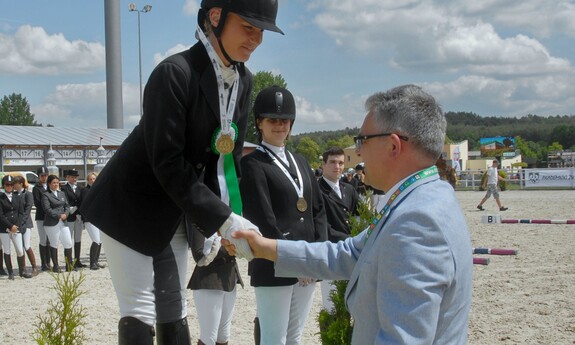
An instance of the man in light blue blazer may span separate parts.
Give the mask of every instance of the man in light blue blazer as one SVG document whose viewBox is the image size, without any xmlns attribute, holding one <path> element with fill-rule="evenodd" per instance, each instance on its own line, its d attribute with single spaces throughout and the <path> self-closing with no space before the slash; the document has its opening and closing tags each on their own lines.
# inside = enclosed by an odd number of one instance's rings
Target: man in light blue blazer
<svg viewBox="0 0 575 345">
<path fill-rule="evenodd" d="M 386 192 L 383 202 L 385 206 L 368 228 L 357 236 L 335 243 L 309 243 L 266 239 L 251 232 L 241 232 L 236 236 L 248 239 L 255 256 L 275 261 L 275 275 L 288 277 L 307 276 L 323 279 L 349 279 L 345 302 L 355 321 L 352 344 L 466 344 L 472 291 L 472 250 L 466 222 L 452 188 L 449 184 L 440 180 L 434 163 L 441 154 L 445 138 L 446 122 L 442 110 L 433 97 L 415 85 L 407 85 L 372 95 L 366 102 L 367 113 L 359 135 L 355 139 L 357 152 L 365 162 L 367 183 Z M 230 252 L 234 251 L 233 245 L 223 243 Z"/>
</svg>

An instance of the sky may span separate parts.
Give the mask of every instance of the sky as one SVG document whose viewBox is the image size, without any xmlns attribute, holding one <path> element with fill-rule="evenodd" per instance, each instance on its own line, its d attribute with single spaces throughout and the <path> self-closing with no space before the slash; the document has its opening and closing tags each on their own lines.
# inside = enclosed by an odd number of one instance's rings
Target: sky
<svg viewBox="0 0 575 345">
<path fill-rule="evenodd" d="M 405 84 L 420 85 L 437 99 L 445 111 L 472 112 L 482 116 L 575 115 L 575 0 L 481 0 L 279 0 L 277 24 L 285 33 L 264 32 L 263 42 L 246 64 L 252 72 L 267 71 L 281 75 L 296 98 L 297 114 L 293 134 L 360 127 L 365 115 L 364 100 L 372 94 Z M 62 127 L 105 128 L 107 124 L 106 106 L 105 35 L 104 1 L 86 0 L 1 0 L 0 5 L 0 98 L 15 93 L 26 97 L 37 122 Z M 194 45 L 199 0 L 138 0 L 137 7 L 152 6 L 152 11 L 140 15 L 142 77 L 144 85 L 154 67 L 164 58 Z M 131 1 L 120 0 L 124 129 L 133 128 L 139 120 L 138 14 L 127 9 Z"/>
</svg>

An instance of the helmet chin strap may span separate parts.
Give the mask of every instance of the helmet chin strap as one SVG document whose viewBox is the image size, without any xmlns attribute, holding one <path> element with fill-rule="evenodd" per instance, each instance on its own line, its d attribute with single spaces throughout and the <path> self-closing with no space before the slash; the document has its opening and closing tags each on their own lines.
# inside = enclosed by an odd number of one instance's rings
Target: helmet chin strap
<svg viewBox="0 0 575 345">
<path fill-rule="evenodd" d="M 234 60 L 230 57 L 225 49 L 221 40 L 221 36 L 218 36 L 217 38 L 218 44 L 222 53 L 227 61 L 230 62 L 231 65 L 235 66 L 239 64 L 239 62 Z"/>
<path fill-rule="evenodd" d="M 220 50 L 224 56 L 227 61 L 230 62 L 231 65 L 235 66 L 239 64 L 239 62 L 232 59 L 229 55 L 225 49 L 223 44 L 221 40 L 221 33 L 222 35 L 224 25 L 227 18 L 228 12 L 227 8 L 223 8 L 220 15 L 220 19 L 218 25 L 218 26 L 213 28 L 213 31 L 217 39 Z"/>
</svg>

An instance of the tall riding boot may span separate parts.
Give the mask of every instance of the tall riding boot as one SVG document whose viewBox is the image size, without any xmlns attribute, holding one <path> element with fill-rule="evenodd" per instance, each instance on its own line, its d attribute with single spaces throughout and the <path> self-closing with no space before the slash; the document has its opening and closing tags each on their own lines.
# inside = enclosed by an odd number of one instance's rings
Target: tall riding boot
<svg viewBox="0 0 575 345">
<path fill-rule="evenodd" d="M 9 254 L 5 254 L 3 255 L 9 280 L 14 280 L 13 268 L 12 266 L 11 259 L 11 255 Z"/>
<path fill-rule="evenodd" d="M 7 274 L 6 270 L 4 270 L 4 264 L 3 251 L 0 246 L 0 276 L 6 276 Z"/>
<path fill-rule="evenodd" d="M 60 273 L 61 271 L 61 270 L 58 263 L 58 248 L 48 247 L 53 264 L 52 269 L 52 271 L 56 273 Z"/>
<path fill-rule="evenodd" d="M 255 345 L 260 345 L 261 336 L 260 329 L 259 318 L 257 317 L 255 317 L 254 322 L 254 341 Z"/>
<path fill-rule="evenodd" d="M 100 263 L 99 262 L 100 255 L 102 247 L 102 243 L 98 244 L 98 249 L 96 257 L 96 262 L 99 268 L 105 268 L 106 266 L 106 264 Z"/>
<path fill-rule="evenodd" d="M 89 266 L 91 270 L 97 270 L 100 268 L 97 263 L 98 263 L 98 259 L 97 255 L 98 255 L 99 246 L 97 243 L 93 242 L 92 243 L 90 249 L 90 266 Z"/>
<path fill-rule="evenodd" d="M 118 326 L 118 345 L 153 345 L 154 332 L 154 328 L 137 319 L 133 317 L 124 317 L 119 320 Z"/>
<path fill-rule="evenodd" d="M 189 329 L 188 325 L 187 318 L 184 318 L 174 322 L 164 323 L 156 323 L 157 345 L 191 345 Z"/>
<path fill-rule="evenodd" d="M 39 249 L 41 264 L 41 268 L 39 268 L 43 271 L 49 271 L 50 269 L 49 265 L 50 257 L 49 251 L 47 247 L 43 245 L 39 245 Z"/>
<path fill-rule="evenodd" d="M 75 242 L 74 247 L 75 262 L 74 267 L 77 268 L 83 268 L 87 266 L 83 264 L 82 264 L 80 260 L 81 252 L 81 242 Z"/>
<path fill-rule="evenodd" d="M 74 261 L 72 257 L 72 248 L 66 249 L 65 247 L 64 252 L 65 259 L 66 265 L 66 272 L 72 271 L 76 271 L 76 269 L 74 265 Z"/>
<path fill-rule="evenodd" d="M 32 276 L 37 276 L 39 272 L 39 270 L 36 264 L 35 255 L 31 247 L 26 251 L 26 253 L 27 255 L 32 267 Z"/>
<path fill-rule="evenodd" d="M 48 250 L 47 251 L 46 263 L 49 268 L 51 267 L 50 262 L 51 259 L 52 261 L 52 267 L 55 265 L 59 265 L 57 260 L 58 260 L 56 256 L 56 261 L 54 261 L 54 257 L 52 257 L 50 249 L 51 248 L 50 243 L 47 239 L 47 243 L 46 246 Z"/>
<path fill-rule="evenodd" d="M 25 256 L 23 255 L 19 257 L 17 257 L 17 261 L 19 269 L 19 273 L 20 277 L 25 278 L 32 278 L 32 276 L 31 274 L 26 272 L 25 267 Z"/>
</svg>

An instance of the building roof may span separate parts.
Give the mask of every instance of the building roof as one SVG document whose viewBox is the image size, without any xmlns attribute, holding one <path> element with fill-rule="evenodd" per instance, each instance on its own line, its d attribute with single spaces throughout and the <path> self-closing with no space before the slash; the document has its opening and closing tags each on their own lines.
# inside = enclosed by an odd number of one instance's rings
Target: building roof
<svg viewBox="0 0 575 345">
<path fill-rule="evenodd" d="M 120 146 L 123 141 L 127 138 L 132 129 L 82 128 L 47 127 L 33 126 L 16 126 L 0 125 L 0 146 L 8 145 L 21 146 L 45 146 L 49 145 L 62 146 L 96 146 L 100 145 L 100 138 L 102 138 L 102 146 Z"/>
</svg>

